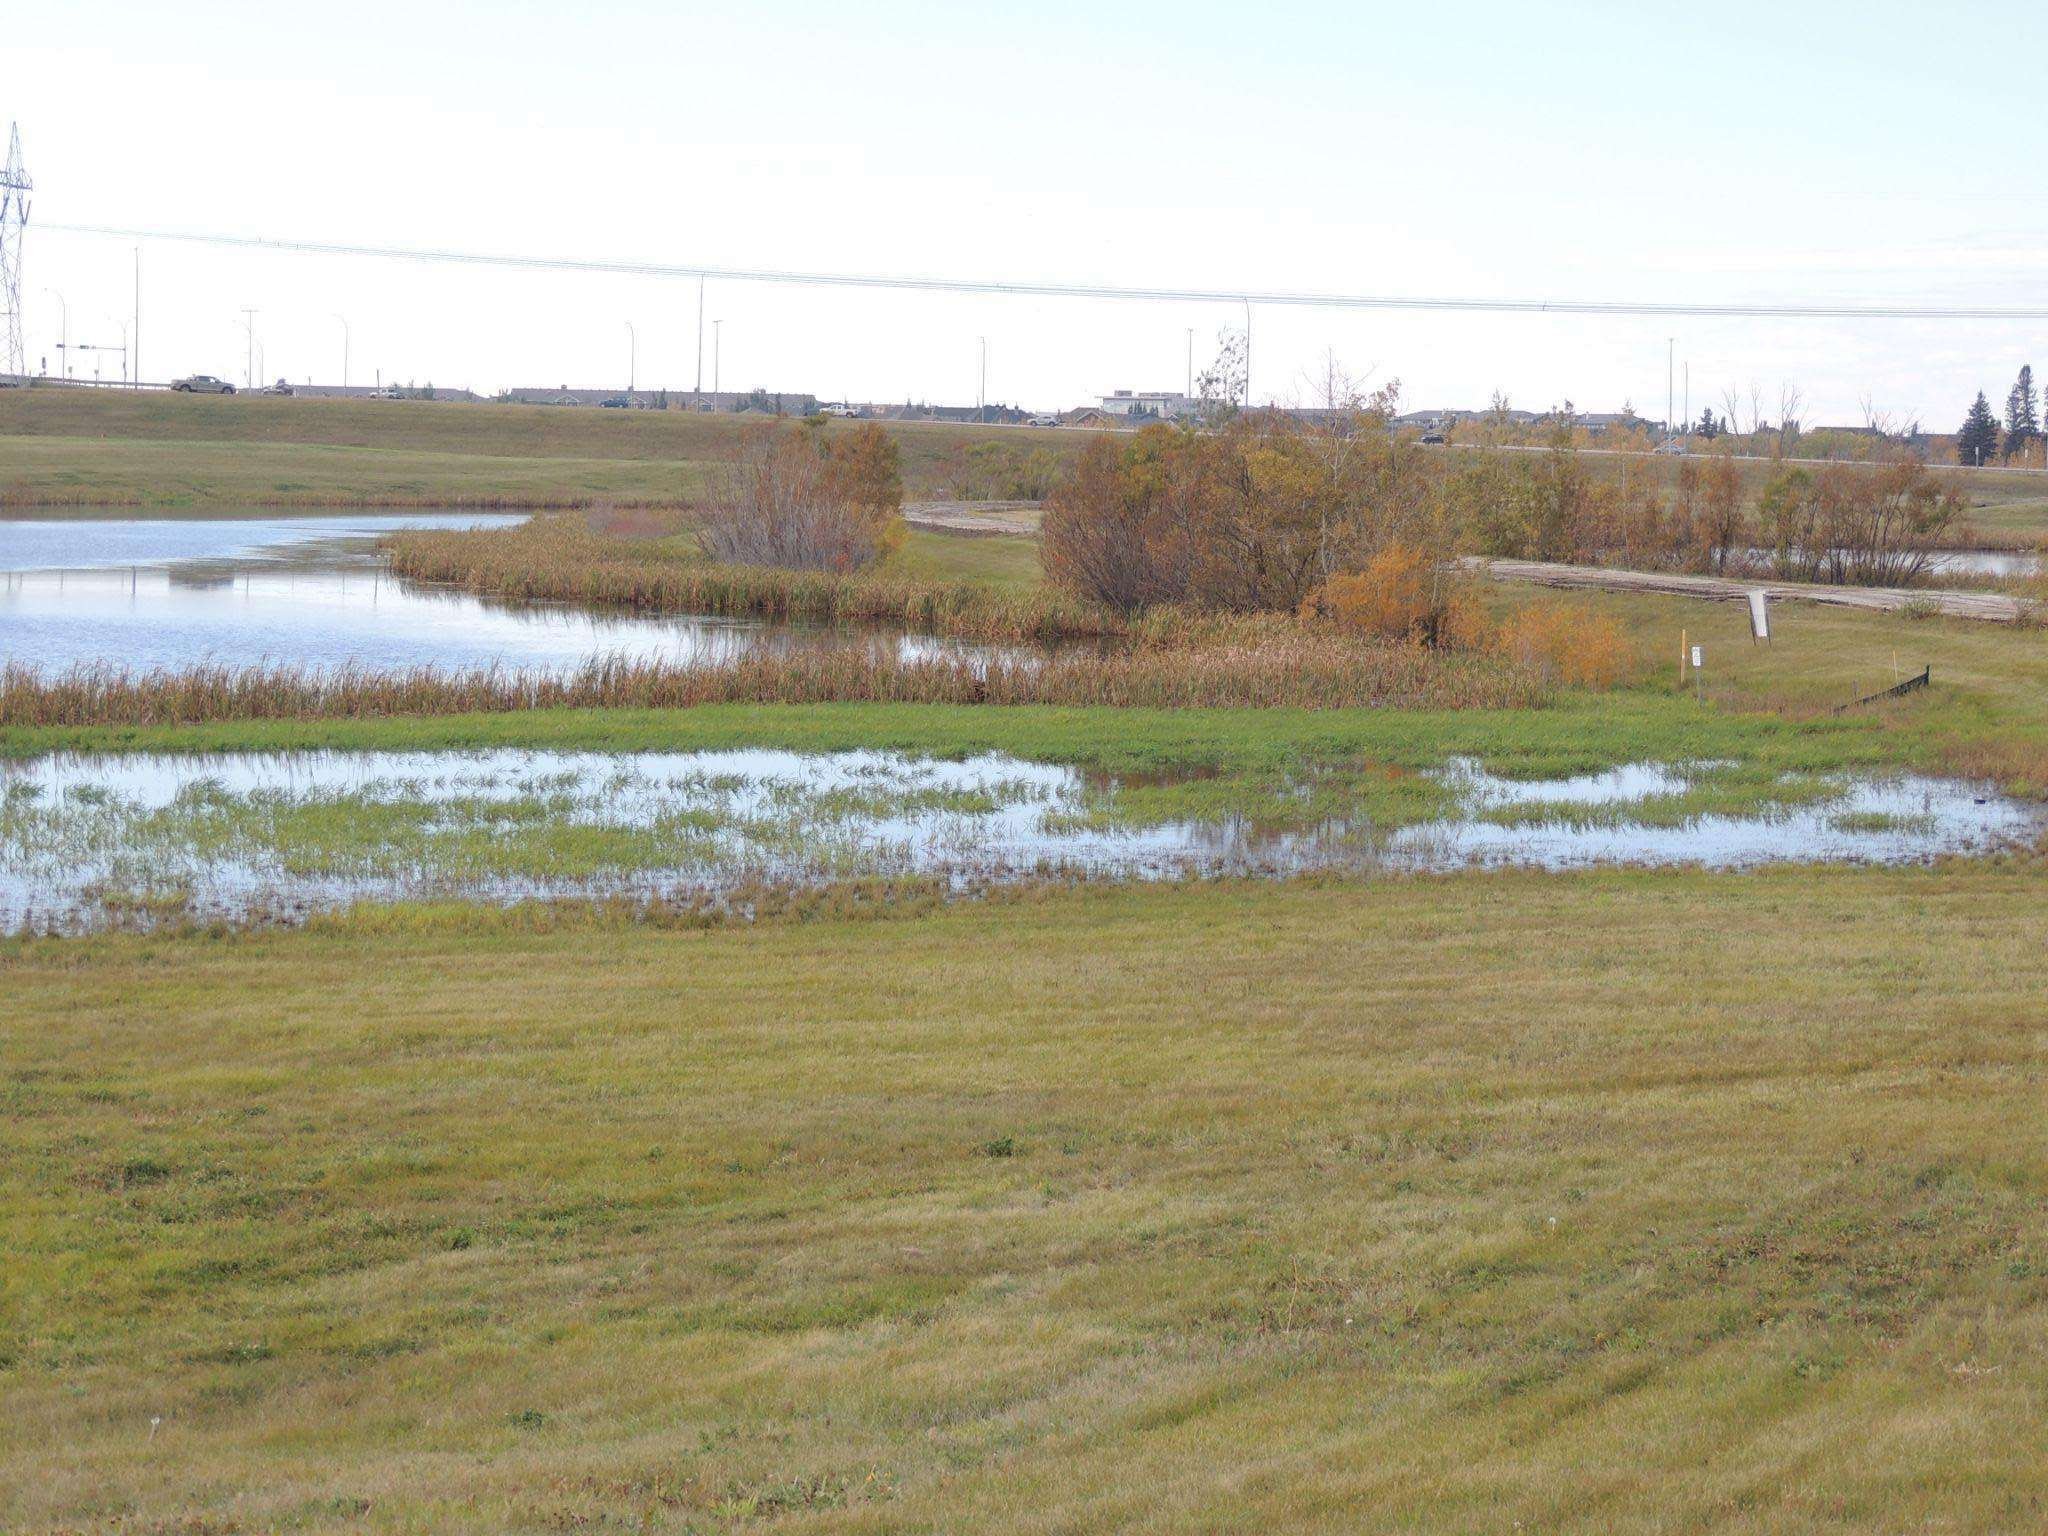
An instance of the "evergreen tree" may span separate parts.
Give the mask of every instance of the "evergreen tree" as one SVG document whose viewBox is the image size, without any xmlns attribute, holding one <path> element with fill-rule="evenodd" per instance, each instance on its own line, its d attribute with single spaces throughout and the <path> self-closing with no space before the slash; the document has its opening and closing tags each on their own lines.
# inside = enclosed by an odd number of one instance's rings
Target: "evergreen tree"
<svg viewBox="0 0 2048 1536">
<path fill-rule="evenodd" d="M 2000 428 L 1984 394 L 1979 391 L 1957 435 L 1956 449 L 1958 462 L 1967 465 L 1979 464 L 1997 455 L 2000 439 Z"/>
<path fill-rule="evenodd" d="M 2041 435 L 2038 402 L 2030 365 L 2023 365 L 2008 398 L 2006 409 L 2006 433 L 2003 454 L 2009 459 L 2023 452 L 2029 443 Z"/>
</svg>

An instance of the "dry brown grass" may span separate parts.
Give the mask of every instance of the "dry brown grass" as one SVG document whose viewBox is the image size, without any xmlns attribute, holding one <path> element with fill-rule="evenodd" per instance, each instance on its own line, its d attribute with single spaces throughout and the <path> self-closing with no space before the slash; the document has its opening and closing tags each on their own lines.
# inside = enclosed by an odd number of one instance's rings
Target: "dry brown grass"
<svg viewBox="0 0 2048 1536">
<path fill-rule="evenodd" d="M 879 624 L 985 642 L 1041 642 L 1121 633 L 1122 622 L 1101 608 L 1043 590 L 998 590 L 977 581 L 944 582 L 710 563 L 697 558 L 686 537 L 675 545 L 635 544 L 596 532 L 581 517 L 549 517 L 504 530 L 404 533 L 387 542 L 393 568 L 399 575 L 492 596 L 650 611 L 742 616 L 816 624 Z"/>
<path fill-rule="evenodd" d="M 1093 705 L 1127 708 L 1509 708 L 1539 704 L 1548 694 L 1541 677 L 1527 669 L 1480 657 L 1445 658 L 1408 646 L 1374 646 L 1296 631 L 1209 645 L 987 659 L 972 655 L 903 659 L 887 641 L 852 641 L 701 666 L 603 657 L 562 675 L 506 669 L 376 671 L 217 666 L 133 673 L 110 665 L 49 674 L 13 664 L 0 668 L 0 728 L 175 724 L 213 721 L 445 715 L 572 707 L 681 708 L 720 703 L 907 703 Z"/>
</svg>

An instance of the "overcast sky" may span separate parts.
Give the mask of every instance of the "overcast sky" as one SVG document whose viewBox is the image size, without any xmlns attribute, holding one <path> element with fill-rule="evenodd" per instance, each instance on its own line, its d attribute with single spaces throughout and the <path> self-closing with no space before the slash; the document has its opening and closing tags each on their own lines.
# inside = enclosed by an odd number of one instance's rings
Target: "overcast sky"
<svg viewBox="0 0 2048 1536">
<path fill-rule="evenodd" d="M 1833 2 L 1671 7 L 1467 0 L 1462 5 L 829 3 L 599 4 L 361 0 L 346 7 L 74 2 L 11 7 L 0 65 L 0 120 L 19 120 L 40 221 L 601 259 L 1178 287 L 1705 302 L 1884 302 L 2046 307 L 2048 33 L 2031 7 Z M 244 306 L 252 306 L 265 376 L 338 381 L 349 320 L 351 381 L 623 386 L 635 324 L 640 385 L 689 388 L 699 365 L 695 284 L 211 249 L 158 242 L 143 245 L 143 371 L 245 374 Z M 1980 386 L 2001 402 L 2036 329 L 1996 323 L 1646 320 L 1269 310 L 1253 322 L 1257 394 L 1305 399 L 1326 349 L 1373 383 L 1399 378 L 1408 406 L 1481 405 L 1497 387 L 1519 405 L 1664 411 L 1667 336 L 1690 364 L 1692 413 L 1756 382 L 1773 414 L 1781 382 L 1803 388 L 1808 421 L 1858 419 L 1861 402 L 1947 430 Z M 1182 388 L 1190 327 L 1200 368 L 1234 307 L 961 297 L 713 283 L 707 313 L 724 321 L 720 383 L 862 399 L 973 402 L 984 335 L 991 399 L 1054 407 L 1117 388 Z M 30 361 L 57 367 L 63 293 L 73 342 L 118 345 L 132 306 L 130 245 L 31 227 L 25 259 Z"/>
</svg>

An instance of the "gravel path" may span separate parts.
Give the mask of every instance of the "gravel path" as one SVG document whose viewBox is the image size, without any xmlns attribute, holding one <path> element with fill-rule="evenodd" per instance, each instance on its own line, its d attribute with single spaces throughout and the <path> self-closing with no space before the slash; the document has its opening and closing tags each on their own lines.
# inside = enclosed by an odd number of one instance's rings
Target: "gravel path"
<svg viewBox="0 0 2048 1536">
<path fill-rule="evenodd" d="M 1774 601 L 1800 601 L 1876 611 L 1898 611 L 1914 605 L 1946 616 L 2005 623 L 2017 622 L 2032 605 L 2004 594 L 1927 588 L 1905 589 L 1813 584 L 1766 580 L 1754 581 L 1521 560 L 1470 558 L 1461 563 L 1501 580 L 1522 581 L 1557 588 L 1589 588 L 1693 597 L 1705 600 L 1744 600 L 1751 591 L 1762 590 Z"/>
</svg>

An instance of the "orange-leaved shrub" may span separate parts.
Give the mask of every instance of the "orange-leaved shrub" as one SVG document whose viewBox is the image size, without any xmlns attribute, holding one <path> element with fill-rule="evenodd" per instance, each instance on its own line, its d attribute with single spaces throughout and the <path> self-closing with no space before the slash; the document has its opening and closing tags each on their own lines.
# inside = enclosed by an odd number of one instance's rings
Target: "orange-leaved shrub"
<svg viewBox="0 0 2048 1536">
<path fill-rule="evenodd" d="M 1305 619 L 1325 621 L 1340 630 L 1381 639 L 1418 644 L 1444 649 L 1475 650 L 1482 648 L 1489 626 L 1486 613 L 1467 584 L 1421 548 L 1397 540 L 1372 557 L 1361 571 L 1336 573 L 1306 598 L 1300 611 Z"/>
<path fill-rule="evenodd" d="M 1628 679 L 1640 665 L 1639 651 L 1619 621 L 1584 604 L 1545 600 L 1519 609 L 1500 622 L 1491 646 L 1506 659 L 1526 667 L 1553 682 L 1577 687 L 1610 688 Z"/>
</svg>

